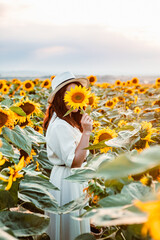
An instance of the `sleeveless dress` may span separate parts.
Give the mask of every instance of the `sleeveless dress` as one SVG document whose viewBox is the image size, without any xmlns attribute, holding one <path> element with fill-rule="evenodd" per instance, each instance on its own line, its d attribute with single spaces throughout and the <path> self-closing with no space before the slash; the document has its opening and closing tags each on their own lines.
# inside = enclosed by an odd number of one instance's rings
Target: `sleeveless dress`
<svg viewBox="0 0 160 240">
<path fill-rule="evenodd" d="M 60 206 L 78 198 L 83 194 L 83 190 L 84 186 L 83 184 L 65 180 L 71 173 L 71 167 L 75 154 L 75 150 L 81 138 L 82 134 L 78 128 L 72 126 L 64 120 L 60 119 L 54 113 L 47 129 L 46 135 L 47 153 L 49 161 L 54 165 L 50 177 L 50 182 L 60 189 L 60 191 L 56 191 L 52 190 L 50 191 L 57 201 Z M 81 234 L 90 232 L 90 224 L 88 219 L 80 221 L 74 219 L 70 216 L 77 216 L 82 213 L 78 210 L 67 214 L 60 214 L 60 215 L 47 212 L 46 213 L 50 218 L 50 223 L 48 228 L 47 233 L 50 237 L 50 240 L 74 240 L 77 236 Z"/>
</svg>

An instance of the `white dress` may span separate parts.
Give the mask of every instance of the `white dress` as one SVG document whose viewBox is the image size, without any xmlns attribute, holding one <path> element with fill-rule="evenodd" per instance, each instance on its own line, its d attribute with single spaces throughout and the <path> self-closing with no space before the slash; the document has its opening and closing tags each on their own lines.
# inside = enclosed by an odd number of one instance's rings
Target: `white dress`
<svg viewBox="0 0 160 240">
<path fill-rule="evenodd" d="M 65 121 L 53 115 L 46 132 L 47 154 L 50 161 L 54 165 L 50 176 L 50 180 L 54 185 L 60 189 L 60 191 L 56 191 L 52 190 L 51 192 L 57 201 L 60 206 L 65 204 L 80 197 L 83 193 L 84 184 L 82 184 L 66 180 L 64 179 L 71 174 L 71 167 L 75 154 L 75 150 L 80 140 L 82 134 L 78 128 L 73 127 Z M 78 211 L 75 211 L 68 214 L 62 214 L 60 215 L 47 212 L 47 214 L 50 218 L 50 223 L 47 232 L 51 240 L 74 240 L 77 236 L 81 234 L 90 232 L 90 225 L 89 220 L 78 221 L 72 218 L 71 215 L 76 215 L 77 216 L 82 213 Z"/>
</svg>

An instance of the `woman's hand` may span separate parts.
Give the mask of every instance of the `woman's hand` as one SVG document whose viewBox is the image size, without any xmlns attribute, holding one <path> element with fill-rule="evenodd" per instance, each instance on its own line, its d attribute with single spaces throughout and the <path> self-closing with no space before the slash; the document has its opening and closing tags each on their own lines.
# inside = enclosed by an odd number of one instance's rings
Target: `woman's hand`
<svg viewBox="0 0 160 240">
<path fill-rule="evenodd" d="M 81 119 L 81 124 L 83 131 L 83 133 L 87 133 L 85 132 L 90 133 L 92 132 L 92 130 L 93 127 L 92 126 L 93 122 L 90 116 L 86 113 L 84 114 L 83 115 Z"/>
</svg>

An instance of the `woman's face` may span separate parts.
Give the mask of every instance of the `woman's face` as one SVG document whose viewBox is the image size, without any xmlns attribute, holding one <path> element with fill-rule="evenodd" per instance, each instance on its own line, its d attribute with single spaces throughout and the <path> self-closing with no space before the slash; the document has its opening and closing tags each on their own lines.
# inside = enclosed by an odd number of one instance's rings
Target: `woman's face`
<svg viewBox="0 0 160 240">
<path fill-rule="evenodd" d="M 68 90 L 69 92 L 72 87 L 74 89 L 76 85 L 77 87 L 77 84 L 73 83 L 72 83 L 68 85 L 64 94 L 65 95 Z M 66 102 L 65 104 L 68 111 L 70 108 L 69 104 L 68 106 Z M 78 109 L 75 109 L 71 112 L 78 112 Z"/>
</svg>

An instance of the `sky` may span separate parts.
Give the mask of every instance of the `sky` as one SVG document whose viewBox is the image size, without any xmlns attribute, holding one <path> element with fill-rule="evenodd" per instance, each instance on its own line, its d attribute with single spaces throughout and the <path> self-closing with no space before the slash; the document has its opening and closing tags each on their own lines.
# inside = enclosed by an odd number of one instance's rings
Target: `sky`
<svg viewBox="0 0 160 240">
<path fill-rule="evenodd" d="M 53 75 L 63 71 L 69 70 L 76 74 L 102 75 L 113 74 L 124 74 L 160 75 L 160 29 L 159 25 L 160 21 L 160 0 L 0 0 L 0 72 L 7 71 L 30 71 L 45 72 Z"/>
</svg>

